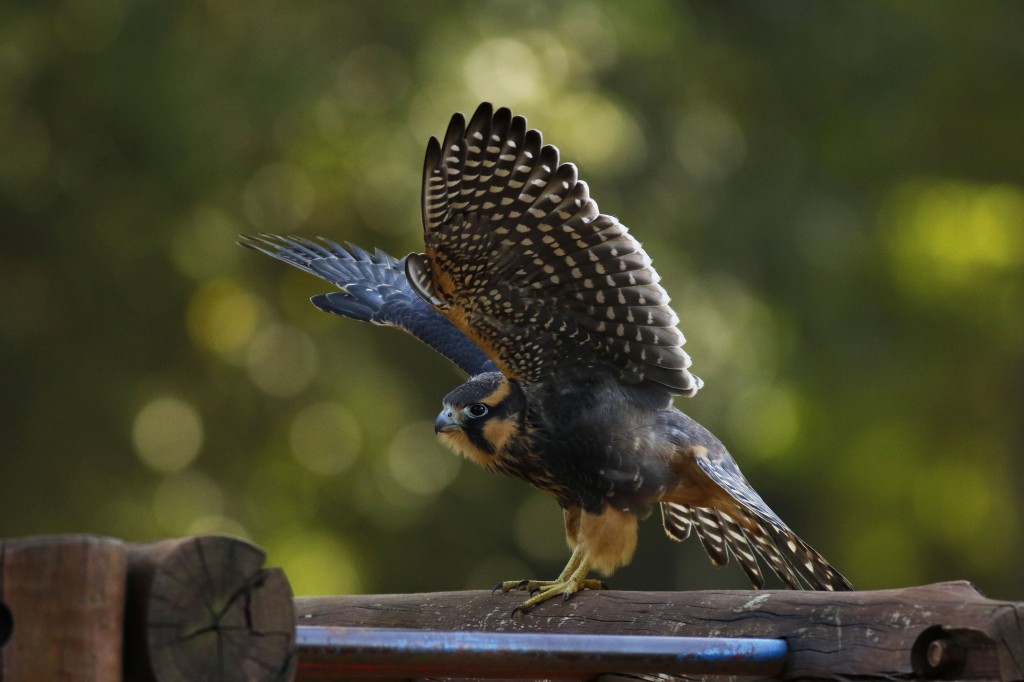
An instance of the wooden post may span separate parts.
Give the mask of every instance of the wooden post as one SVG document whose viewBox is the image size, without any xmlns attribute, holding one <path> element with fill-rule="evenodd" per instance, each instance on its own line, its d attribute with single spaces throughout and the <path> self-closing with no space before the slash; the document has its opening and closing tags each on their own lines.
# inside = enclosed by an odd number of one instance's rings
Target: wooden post
<svg viewBox="0 0 1024 682">
<path fill-rule="evenodd" d="M 58 680 L 69 682 L 161 681 L 283 682 L 294 677 L 294 612 L 291 588 L 280 569 L 263 569 L 265 554 L 258 547 L 234 537 L 208 536 L 127 545 L 115 539 L 89 536 L 45 536 L 0 541 L 0 682 L 26 682 Z"/>
<path fill-rule="evenodd" d="M 225 536 L 205 536 L 130 545 L 128 555 L 128 597 L 126 617 L 126 681 L 131 682 L 230 682 L 285 681 L 293 678 L 295 663 L 292 648 L 294 636 L 294 611 L 290 587 L 281 569 L 263 569 L 266 555 L 260 548 L 243 540 Z"/>
<path fill-rule="evenodd" d="M 566 602 L 546 602 L 525 615 L 511 615 L 524 595 L 476 592 L 297 598 L 296 603 L 297 625 L 390 628 L 410 628 L 419 630 L 648 635 L 784 639 L 789 649 L 780 679 L 897 679 L 1024 680 L 1024 604 L 987 599 L 965 581 L 893 590 L 837 593 L 793 591 L 581 592 Z M 300 647 L 298 680 L 324 679 L 324 658 L 306 664 Z"/>
<path fill-rule="evenodd" d="M 77 682 L 115 682 L 122 677 L 122 621 L 125 587 L 125 555 L 123 543 L 114 539 L 88 536 L 51 536 L 0 541 L 0 680 L 7 682 L 38 680 L 73 680 Z"/>
</svg>

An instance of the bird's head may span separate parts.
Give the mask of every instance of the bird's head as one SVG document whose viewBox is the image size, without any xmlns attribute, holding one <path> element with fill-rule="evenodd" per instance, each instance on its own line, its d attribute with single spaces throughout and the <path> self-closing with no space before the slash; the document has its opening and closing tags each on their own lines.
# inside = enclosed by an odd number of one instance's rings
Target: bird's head
<svg viewBox="0 0 1024 682">
<path fill-rule="evenodd" d="M 525 397 L 519 385 L 509 381 L 499 372 L 479 374 L 448 394 L 443 400 L 443 406 L 435 422 L 435 431 L 446 445 L 478 464 L 489 469 L 493 467 L 495 455 L 500 452 L 519 431 L 522 412 L 525 408 Z"/>
</svg>

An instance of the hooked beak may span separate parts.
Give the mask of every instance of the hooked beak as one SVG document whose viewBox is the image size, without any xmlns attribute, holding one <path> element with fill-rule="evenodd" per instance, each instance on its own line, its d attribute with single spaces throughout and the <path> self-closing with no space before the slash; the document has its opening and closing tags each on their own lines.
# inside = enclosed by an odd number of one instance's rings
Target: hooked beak
<svg viewBox="0 0 1024 682">
<path fill-rule="evenodd" d="M 460 423 L 456 420 L 454 411 L 446 406 L 439 414 L 435 421 L 435 434 L 446 433 L 461 428 Z"/>
</svg>

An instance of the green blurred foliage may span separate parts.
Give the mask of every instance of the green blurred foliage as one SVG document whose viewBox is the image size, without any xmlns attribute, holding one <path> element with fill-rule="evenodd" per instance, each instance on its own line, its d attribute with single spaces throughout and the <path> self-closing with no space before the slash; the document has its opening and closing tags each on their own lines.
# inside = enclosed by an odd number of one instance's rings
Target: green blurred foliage
<svg viewBox="0 0 1024 682">
<path fill-rule="evenodd" d="M 419 172 L 426 138 L 441 134 L 452 111 L 471 112 L 481 99 L 515 108 L 578 165 L 604 210 L 621 217 L 645 243 L 674 298 L 704 390 L 681 406 L 720 435 L 769 504 L 863 589 L 966 577 L 999 597 L 1021 597 L 1024 402 L 1024 10 L 1018 2 L 499 2 L 342 2 L 65 0 L 3 3 L 0 15 L 0 536 L 91 531 L 131 539 L 220 531 L 250 536 L 288 571 L 299 593 L 487 588 L 499 578 L 553 577 L 566 557 L 557 507 L 524 485 L 480 472 L 436 445 L 430 426 L 441 396 L 461 380 L 454 368 L 409 337 L 320 314 L 305 301 L 322 283 L 234 244 L 236 233 L 268 231 L 327 236 L 401 254 L 419 248 Z M 673 545 L 652 518 L 642 526 L 639 555 L 612 583 L 632 590 L 746 586 L 739 569 L 711 570 L 697 542 Z"/>
</svg>

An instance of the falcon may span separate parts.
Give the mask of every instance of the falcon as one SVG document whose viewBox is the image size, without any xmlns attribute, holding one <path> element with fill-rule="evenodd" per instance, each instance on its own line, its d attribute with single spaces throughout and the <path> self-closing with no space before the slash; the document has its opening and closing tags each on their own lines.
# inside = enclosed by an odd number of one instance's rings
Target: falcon
<svg viewBox="0 0 1024 682">
<path fill-rule="evenodd" d="M 603 587 L 590 573 L 608 574 L 631 561 L 637 542 L 638 521 L 658 506 L 667 536 L 680 542 L 694 532 L 716 567 L 735 558 L 756 589 L 765 585 L 760 558 L 790 589 L 851 590 L 851 584 L 770 509 L 744 477 L 731 455 L 713 434 L 671 404 L 675 396 L 693 396 L 703 385 L 691 372 L 678 319 L 648 255 L 620 221 L 600 211 L 573 164 L 561 162 L 559 151 L 511 110 L 483 103 L 469 120 L 455 113 L 442 140 L 429 140 L 423 171 L 422 216 L 425 250 L 399 260 L 379 250 L 373 253 L 327 240 L 275 235 L 243 236 L 240 243 L 331 282 L 338 290 L 313 296 L 312 303 L 325 312 L 402 330 L 420 339 L 460 367 L 471 378 L 444 397 L 434 430 L 446 445 L 485 469 L 524 481 L 554 498 L 562 509 L 571 556 L 555 580 L 510 580 L 498 584 L 501 591 L 524 590 L 531 594 L 517 609 L 524 612 L 552 598 Z"/>
</svg>

